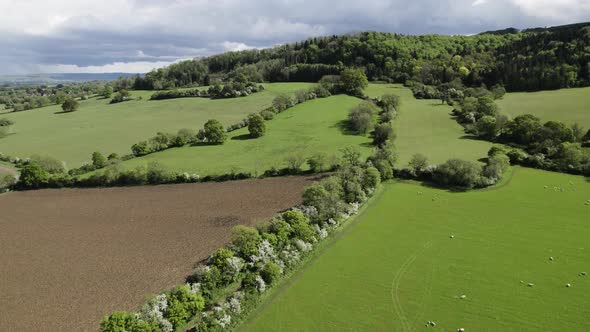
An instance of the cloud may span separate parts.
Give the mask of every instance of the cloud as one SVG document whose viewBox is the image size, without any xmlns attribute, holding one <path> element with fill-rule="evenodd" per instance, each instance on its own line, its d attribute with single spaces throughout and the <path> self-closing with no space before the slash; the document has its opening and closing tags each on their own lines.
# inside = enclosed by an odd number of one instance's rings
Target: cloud
<svg viewBox="0 0 590 332">
<path fill-rule="evenodd" d="M 130 71 L 171 62 L 181 59 L 204 56 L 229 50 L 241 50 L 298 41 L 309 37 L 369 30 L 415 34 L 435 33 L 448 34 L 471 34 L 493 29 L 512 27 L 521 28 L 556 25 L 590 20 L 590 0 L 399 0 L 341 0 L 337 2 L 324 0 L 181 0 L 105 0 L 101 1 L 75 0 L 0 0 L 2 15 L 0 22 L 0 42 L 4 49 L 0 57 L 0 73 L 17 73 L 41 70 L 98 70 L 102 68 L 126 68 Z"/>
</svg>

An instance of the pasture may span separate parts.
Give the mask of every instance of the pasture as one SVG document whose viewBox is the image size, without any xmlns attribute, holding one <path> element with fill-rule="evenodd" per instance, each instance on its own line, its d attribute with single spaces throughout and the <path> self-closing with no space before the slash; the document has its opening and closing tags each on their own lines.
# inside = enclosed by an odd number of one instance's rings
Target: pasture
<svg viewBox="0 0 590 332">
<path fill-rule="evenodd" d="M 241 330 L 251 331 L 456 331 L 460 328 L 470 331 L 581 331 L 590 329 L 587 317 L 590 300 L 590 277 L 581 272 L 590 272 L 589 220 L 590 205 L 585 204 L 590 198 L 590 183 L 582 177 L 522 168 L 515 168 L 511 179 L 501 186 L 479 191 L 455 193 L 425 187 L 415 183 L 386 183 L 383 193 L 374 199 L 368 209 L 318 256 L 274 294 Z M 436 323 L 436 328 L 427 326 L 429 321 Z"/>
<path fill-rule="evenodd" d="M 455 121 L 450 115 L 452 108 L 435 100 L 418 100 L 413 97 L 411 90 L 400 85 L 384 84 L 371 84 L 366 92 L 371 97 L 377 97 L 387 93 L 392 93 L 400 96 L 402 103 L 394 124 L 394 131 L 397 136 L 395 143 L 399 153 L 398 167 L 406 167 L 414 154 L 420 153 L 426 156 L 431 164 L 441 163 L 452 158 L 457 158 L 475 161 L 487 156 L 487 152 L 492 145 L 488 142 L 473 139 L 465 135 L 464 128 Z"/>
<path fill-rule="evenodd" d="M 568 125 L 575 123 L 579 124 L 585 128 L 590 130 L 590 88 L 580 88 L 564 89 L 552 91 L 545 91 L 529 93 L 509 93 L 505 95 L 503 99 L 497 101 L 501 112 L 513 118 L 522 114 L 532 114 L 538 117 L 544 122 L 552 120 L 560 121 Z"/>
<path fill-rule="evenodd" d="M 238 122 L 250 113 L 259 111 L 270 105 L 275 96 L 284 93 L 289 94 L 309 86 L 307 83 L 274 83 L 265 85 L 266 90 L 243 98 L 210 100 L 205 98 L 187 98 L 156 101 L 148 101 L 153 91 L 131 91 L 133 97 L 142 99 L 110 105 L 110 99 L 94 98 L 80 102 L 80 107 L 77 112 L 61 114 L 61 106 L 52 106 L 15 113 L 8 113 L 1 115 L 17 123 L 12 128 L 12 134 L 0 140 L 0 151 L 6 154 L 23 158 L 36 154 L 46 154 L 66 162 L 68 168 L 77 167 L 90 160 L 92 152 L 99 151 L 106 155 L 115 152 L 121 155 L 129 153 L 131 145 L 153 136 L 158 132 L 175 132 L 182 128 L 200 128 L 209 119 L 214 118 L 227 125 Z"/>
<path fill-rule="evenodd" d="M 318 153 L 324 153 L 328 156 L 339 156 L 341 147 L 358 146 L 365 157 L 372 153 L 371 139 L 367 136 L 347 134 L 341 124 L 347 117 L 349 110 L 360 103 L 360 99 L 343 95 L 308 101 L 291 108 L 279 114 L 272 120 L 266 122 L 267 130 L 265 136 L 255 139 L 250 138 L 246 127 L 230 133 L 226 142 L 222 145 L 210 145 L 188 146 L 170 149 L 127 161 L 122 163 L 123 167 L 132 168 L 155 160 L 172 170 L 196 173 L 202 176 L 227 174 L 233 171 L 248 172 L 258 176 L 272 167 L 282 168 L 287 166 L 286 159 L 290 156 L 310 157 Z M 304 164 L 302 168 L 306 169 L 308 165 Z"/>
<path fill-rule="evenodd" d="M 228 241 L 231 227 L 240 224 L 250 225 L 298 203 L 303 189 L 314 181 L 315 177 L 288 177 L 282 178 L 234 182 L 106 189 L 68 190 L 47 190 L 12 193 L 0 195 L 0 285 L 0 331 L 95 331 L 103 316 L 115 310 L 136 310 L 147 296 L 182 283 L 195 264 Z"/>
</svg>

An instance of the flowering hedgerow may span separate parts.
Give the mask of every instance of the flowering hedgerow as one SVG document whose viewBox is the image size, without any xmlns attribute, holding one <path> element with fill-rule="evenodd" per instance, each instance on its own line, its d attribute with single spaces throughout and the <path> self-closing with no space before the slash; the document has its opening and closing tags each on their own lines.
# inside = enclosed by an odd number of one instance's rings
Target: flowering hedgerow
<svg viewBox="0 0 590 332">
<path fill-rule="evenodd" d="M 314 249 L 351 216 L 357 214 L 363 201 L 374 192 L 379 181 L 366 181 L 367 174 L 374 176 L 375 172 L 370 163 L 352 162 L 334 176 L 315 185 L 304 197 L 307 202 L 303 205 L 292 209 L 279 215 L 266 224 L 262 224 L 258 229 L 242 226 L 235 227 L 232 234 L 232 242 L 226 247 L 216 251 L 205 264 L 198 266 L 186 285 L 156 296 L 142 307 L 139 313 L 133 314 L 118 312 L 104 318 L 100 328 L 103 332 L 126 331 L 136 332 L 143 331 L 156 331 L 169 332 L 183 328 L 193 328 L 197 331 L 226 330 L 235 326 L 258 305 L 264 294 L 277 284 L 277 280 L 304 262 L 303 258 L 310 255 Z"/>
</svg>

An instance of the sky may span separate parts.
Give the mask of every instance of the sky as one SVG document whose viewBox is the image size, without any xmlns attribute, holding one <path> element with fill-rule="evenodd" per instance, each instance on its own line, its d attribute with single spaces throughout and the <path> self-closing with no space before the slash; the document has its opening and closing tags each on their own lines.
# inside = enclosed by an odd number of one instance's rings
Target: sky
<svg viewBox="0 0 590 332">
<path fill-rule="evenodd" d="M 394 32 L 408 34 L 471 34 L 510 27 L 521 28 L 550 26 L 590 21 L 590 0 L 300 0 L 68 0 L 0 0 L 0 74 L 61 73 L 144 72 L 182 60 L 234 50 L 265 47 L 302 40 L 308 37 L 364 31 Z"/>
</svg>

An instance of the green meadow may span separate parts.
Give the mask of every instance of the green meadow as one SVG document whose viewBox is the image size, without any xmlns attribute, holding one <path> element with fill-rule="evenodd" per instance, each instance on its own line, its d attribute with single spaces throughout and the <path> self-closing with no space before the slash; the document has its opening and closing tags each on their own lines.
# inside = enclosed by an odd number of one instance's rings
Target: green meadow
<svg viewBox="0 0 590 332">
<path fill-rule="evenodd" d="M 531 114 L 535 115 L 544 121 L 554 120 L 563 122 L 569 125 L 577 123 L 587 129 L 590 129 L 590 88 L 574 88 L 551 91 L 545 91 L 530 93 L 509 93 L 505 95 L 503 99 L 497 101 L 502 113 L 515 117 L 522 114 Z"/>
<path fill-rule="evenodd" d="M 589 331 L 588 308 L 590 304 L 590 276 L 584 276 L 581 272 L 590 272 L 589 217 L 590 182 L 582 177 L 515 167 L 510 179 L 500 186 L 480 191 L 456 193 L 425 187 L 415 183 L 390 183 L 370 204 L 363 214 L 358 217 L 311 262 L 274 293 L 241 330 L 250 331 L 456 331 L 460 328 L 470 331 Z M 426 327 L 428 321 L 435 322 L 436 327 Z"/>
<path fill-rule="evenodd" d="M 208 119 L 215 118 L 227 126 L 239 121 L 250 113 L 259 111 L 270 105 L 274 97 L 282 93 L 291 94 L 300 89 L 308 87 L 308 83 L 274 83 L 265 85 L 266 90 L 243 98 L 210 100 L 205 98 L 187 98 L 156 101 L 148 101 L 153 91 L 132 91 L 133 97 L 142 99 L 110 105 L 108 99 L 94 98 L 80 103 L 80 108 L 77 112 L 62 114 L 59 106 L 53 106 L 21 112 L 1 114 L 17 123 L 12 128 L 13 134 L 0 140 L 0 152 L 24 158 L 34 154 L 46 154 L 66 162 L 68 167 L 76 167 L 90 160 L 92 152 L 99 151 L 106 155 L 113 152 L 124 154 L 130 153 L 130 145 L 155 135 L 157 131 L 174 132 L 182 128 L 200 128 Z"/>
<path fill-rule="evenodd" d="M 123 167 L 130 168 L 146 164 L 151 161 L 157 161 L 169 168 L 178 171 L 194 172 L 200 175 L 215 175 L 226 174 L 232 171 L 247 172 L 260 175 L 272 167 L 282 168 L 287 166 L 286 159 L 292 155 L 306 158 L 321 152 L 328 157 L 340 155 L 339 150 L 348 146 L 357 146 L 366 157 L 372 152 L 371 139 L 367 136 L 348 135 L 343 131 L 342 122 L 346 119 L 349 110 L 361 102 L 358 98 L 342 95 L 312 100 L 298 105 L 279 114 L 272 120 L 266 122 L 267 130 L 265 136 L 255 139 L 250 139 L 247 127 L 231 132 L 226 142 L 222 145 L 201 145 L 170 149 L 121 163 Z M 308 166 L 304 164 L 303 169 Z"/>
<path fill-rule="evenodd" d="M 391 93 L 401 96 L 402 104 L 398 112 L 398 116 L 394 122 L 394 130 L 397 136 L 395 143 L 399 153 L 398 167 L 406 167 L 414 154 L 420 153 L 428 157 L 430 164 L 444 163 L 447 159 L 456 158 L 475 161 L 487 156 L 487 152 L 492 144 L 488 142 L 466 138 L 464 128 L 451 117 L 452 108 L 435 100 L 418 100 L 413 97 L 411 90 L 400 85 L 382 84 L 371 84 L 366 92 L 369 96 L 374 97 L 380 96 L 386 93 Z"/>
</svg>

